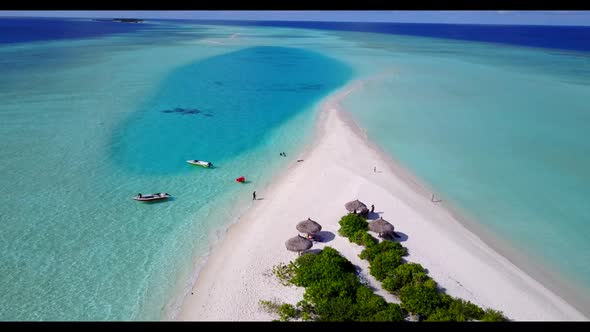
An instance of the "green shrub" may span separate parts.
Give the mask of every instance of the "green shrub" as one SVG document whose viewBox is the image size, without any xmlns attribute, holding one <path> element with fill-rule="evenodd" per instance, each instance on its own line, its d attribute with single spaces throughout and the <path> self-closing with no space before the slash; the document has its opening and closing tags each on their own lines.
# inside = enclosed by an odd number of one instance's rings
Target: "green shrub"
<svg viewBox="0 0 590 332">
<path fill-rule="evenodd" d="M 357 230 L 348 238 L 350 243 L 351 242 L 362 246 L 369 246 L 374 245 L 379 242 L 378 241 L 378 240 L 364 230 Z"/>
<path fill-rule="evenodd" d="M 466 301 L 461 299 L 456 299 L 450 307 L 450 312 L 459 312 L 464 315 L 466 320 L 481 320 L 484 316 L 485 313 L 484 310 L 475 304 L 471 303 L 470 301 Z"/>
<path fill-rule="evenodd" d="M 398 322 L 404 320 L 404 315 L 401 308 L 398 304 L 392 303 L 388 303 L 386 308 L 374 314 L 369 320 L 374 321 L 389 321 Z"/>
<path fill-rule="evenodd" d="M 340 255 L 334 248 L 326 247 L 318 255 L 304 255 L 298 258 L 293 265 L 295 270 L 292 280 L 293 284 L 305 287 L 304 300 L 298 302 L 296 307 L 288 305 L 281 305 L 280 310 L 281 320 L 288 320 L 298 316 L 303 320 L 340 321 L 367 321 L 371 320 L 388 321 L 398 321 L 403 320 L 403 314 L 399 305 L 390 305 L 381 297 L 373 293 L 371 289 L 361 284 L 355 272 L 354 266 L 345 258 Z M 389 255 L 394 255 L 395 251 L 388 251 Z"/>
<path fill-rule="evenodd" d="M 305 287 L 304 300 L 316 305 L 331 298 L 344 297 L 353 297 L 356 293 L 356 289 L 361 285 L 356 275 L 354 266 L 334 249 L 330 247 L 325 247 L 318 255 L 307 254 L 300 257 L 296 260 L 295 276 L 291 280 L 294 285 Z"/>
<path fill-rule="evenodd" d="M 375 246 L 378 242 L 379 241 L 370 234 L 366 232 L 364 232 L 362 236 L 362 241 L 361 245 L 365 246 L 366 247 L 370 247 Z"/>
<path fill-rule="evenodd" d="M 452 297 L 443 293 L 439 293 L 436 282 L 427 275 L 425 270 L 419 264 L 413 263 L 402 264 L 402 257 L 407 255 L 407 249 L 397 242 L 387 241 L 378 241 L 363 230 L 357 229 L 349 239 L 367 247 L 359 256 L 370 261 L 369 271 L 376 279 L 382 280 L 384 289 L 398 292 L 402 305 L 388 303 L 359 282 L 354 266 L 335 249 L 326 246 L 319 254 L 304 254 L 288 265 L 280 264 L 273 268 L 273 272 L 285 283 L 305 287 L 304 299 L 295 306 L 288 304 L 281 304 L 269 301 L 259 301 L 268 310 L 279 314 L 281 322 L 293 319 L 328 321 L 404 321 L 405 311 L 423 316 L 428 321 L 464 321 L 471 320 L 494 321 L 507 321 L 501 312 L 490 309 L 483 310 L 473 303 Z M 354 215 L 343 224 L 354 225 L 361 217 Z"/>
<path fill-rule="evenodd" d="M 359 230 L 367 232 L 368 228 L 368 222 L 362 217 L 358 215 L 354 214 L 349 214 L 342 217 L 339 223 L 341 227 L 337 232 L 342 236 L 346 237 L 350 237 Z"/>
<path fill-rule="evenodd" d="M 356 293 L 357 288 L 361 285 L 357 277 L 351 273 L 347 273 L 336 279 L 323 279 L 313 283 L 308 286 L 304 295 L 304 299 L 312 303 L 317 304 L 330 298 L 353 298 Z"/>
<path fill-rule="evenodd" d="M 484 311 L 476 305 L 468 301 L 462 300 L 464 299 L 454 298 L 445 293 L 439 294 L 440 300 L 440 304 L 436 311 L 427 318 L 427 321 L 451 321 L 460 322 L 474 320 L 479 320 L 484 316 Z"/>
<path fill-rule="evenodd" d="M 447 322 L 456 321 L 465 321 L 465 319 L 463 318 L 459 319 L 452 313 L 447 309 L 445 308 L 436 308 L 436 310 L 430 316 L 429 314 L 428 318 L 424 320 L 430 322 L 443 321 Z"/>
<path fill-rule="evenodd" d="M 399 255 L 402 257 L 408 256 L 408 252 L 407 248 L 403 247 L 400 243 L 391 241 L 383 241 L 379 244 L 382 246 L 383 250 L 387 250 L 394 251 Z"/>
<path fill-rule="evenodd" d="M 396 281 L 392 276 L 391 273 L 387 273 L 387 275 L 381 282 L 382 288 L 387 291 L 391 292 L 395 294 L 400 287 L 398 288 Z"/>
<path fill-rule="evenodd" d="M 291 285 L 291 280 L 294 276 L 296 267 L 294 263 L 290 262 L 289 264 L 280 263 L 274 266 L 272 270 L 273 274 L 277 277 L 283 286 L 287 286 Z"/>
<path fill-rule="evenodd" d="M 354 243 L 358 245 L 362 245 L 363 241 L 363 235 L 366 234 L 367 234 L 367 232 L 363 230 L 357 230 L 348 237 L 349 242 L 350 242 Z"/>
<path fill-rule="evenodd" d="M 354 321 L 357 316 L 354 305 L 351 298 L 342 298 L 331 298 L 327 299 L 321 303 L 318 303 L 315 307 L 318 317 L 318 321 Z"/>
<path fill-rule="evenodd" d="M 295 286 L 308 287 L 314 283 L 323 280 L 337 280 L 341 278 L 347 273 L 355 274 L 355 268 L 347 259 L 342 256 L 334 249 L 330 247 L 326 247 L 318 254 L 305 254 L 297 258 L 295 266 L 295 276 L 290 280 Z"/>
<path fill-rule="evenodd" d="M 281 304 L 277 302 L 274 301 L 260 300 L 259 303 L 263 310 L 269 313 L 277 313 Z"/>
<path fill-rule="evenodd" d="M 429 277 L 421 284 L 428 288 L 431 288 L 437 290 L 437 283 L 431 278 Z"/>
<path fill-rule="evenodd" d="M 411 284 L 416 284 L 421 283 L 425 281 L 429 278 L 426 272 L 423 267 L 419 264 L 415 263 L 405 263 L 397 267 L 392 271 L 388 273 L 386 277 L 383 281 L 382 285 L 385 290 L 392 292 L 396 292 L 400 290 L 403 286 Z"/>
<path fill-rule="evenodd" d="M 356 311 L 359 316 L 359 320 L 370 320 L 377 312 L 385 310 L 387 307 L 387 303 L 384 299 L 377 295 L 373 293 L 371 289 L 366 286 L 361 286 L 357 288 L 355 303 L 357 307 Z"/>
<path fill-rule="evenodd" d="M 299 317 L 300 313 L 301 312 L 292 305 L 287 303 L 283 303 L 278 309 L 278 312 L 280 317 L 280 321 L 288 321 L 291 319 L 295 319 Z"/>
<path fill-rule="evenodd" d="M 370 264 L 369 268 L 370 274 L 374 276 L 377 280 L 382 281 L 387 277 L 389 273 L 402 264 L 402 258 L 397 251 L 390 250 L 389 251 L 383 252 L 376 255 Z"/>
<path fill-rule="evenodd" d="M 310 302 L 303 300 L 302 300 L 298 302 L 296 306 L 300 313 L 301 319 L 304 321 L 309 321 L 314 319 L 315 314 L 313 306 Z"/>
<path fill-rule="evenodd" d="M 314 319 L 314 315 L 313 317 L 310 313 L 304 312 L 302 312 L 301 315 L 301 320 L 304 321 L 313 321 Z"/>
<path fill-rule="evenodd" d="M 436 284 L 431 278 L 424 283 L 415 285 L 407 285 L 401 288 L 399 295 L 403 307 L 409 312 L 415 314 L 421 314 L 425 316 L 428 316 L 435 313 L 436 309 L 441 305 L 441 298 L 436 287 Z"/>
<path fill-rule="evenodd" d="M 484 315 L 482 316 L 481 321 L 488 322 L 499 322 L 508 321 L 508 319 L 504 316 L 502 312 L 488 308 L 484 311 Z"/>
<path fill-rule="evenodd" d="M 359 256 L 359 258 L 369 261 L 369 263 L 371 263 L 376 254 L 380 252 L 379 251 L 376 244 L 373 246 L 368 246 L 364 249 L 361 252 L 358 256 Z"/>
<path fill-rule="evenodd" d="M 368 261 L 371 263 L 376 255 L 388 251 L 392 251 L 397 252 L 400 257 L 407 256 L 408 253 L 406 248 L 401 245 L 400 243 L 391 241 L 384 240 L 375 245 L 367 246 L 359 255 L 360 258 Z"/>
</svg>

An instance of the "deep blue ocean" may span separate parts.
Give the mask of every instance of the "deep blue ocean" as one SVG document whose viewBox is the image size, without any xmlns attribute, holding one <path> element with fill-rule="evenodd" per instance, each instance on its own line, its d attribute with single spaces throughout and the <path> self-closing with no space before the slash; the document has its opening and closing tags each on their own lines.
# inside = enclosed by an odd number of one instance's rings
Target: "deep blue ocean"
<svg viewBox="0 0 590 332">
<path fill-rule="evenodd" d="M 144 29 L 146 26 L 145 22 L 140 24 L 102 21 L 91 21 L 90 19 L 70 20 L 66 20 L 58 18 L 0 18 L 0 44 L 53 40 L 74 39 L 98 37 L 118 33 L 126 33 Z"/>
<path fill-rule="evenodd" d="M 230 21 L 222 20 L 148 20 L 140 24 L 100 21 L 92 21 L 88 19 L 68 20 L 57 18 L 1 18 L 0 23 L 0 44 L 33 41 L 96 37 L 110 34 L 131 32 L 143 29 L 151 22 L 172 22 L 179 23 L 186 22 L 217 25 L 262 26 L 299 28 L 328 30 L 369 32 L 438 38 L 497 43 L 533 47 L 581 51 L 590 51 L 590 26 L 551 26 L 529 25 L 494 25 L 448 24 L 394 23 L 355 22 L 255 21 L 234 20 Z"/>
<path fill-rule="evenodd" d="M 284 27 L 329 30 L 368 32 L 451 39 L 495 43 L 533 47 L 581 51 L 590 51 L 590 26 L 557 26 L 499 25 L 446 24 L 396 23 L 337 22 L 268 21 L 236 21 L 200 20 L 195 22 L 210 24 L 254 26 Z"/>
</svg>

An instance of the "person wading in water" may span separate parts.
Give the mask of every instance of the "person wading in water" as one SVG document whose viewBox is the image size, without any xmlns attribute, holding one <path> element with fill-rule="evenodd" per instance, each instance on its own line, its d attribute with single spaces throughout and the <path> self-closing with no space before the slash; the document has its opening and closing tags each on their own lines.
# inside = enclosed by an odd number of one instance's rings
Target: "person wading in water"
<svg viewBox="0 0 590 332">
<path fill-rule="evenodd" d="M 253 195 L 253 200 L 256 200 L 256 191 L 254 191 L 252 195 Z"/>
</svg>

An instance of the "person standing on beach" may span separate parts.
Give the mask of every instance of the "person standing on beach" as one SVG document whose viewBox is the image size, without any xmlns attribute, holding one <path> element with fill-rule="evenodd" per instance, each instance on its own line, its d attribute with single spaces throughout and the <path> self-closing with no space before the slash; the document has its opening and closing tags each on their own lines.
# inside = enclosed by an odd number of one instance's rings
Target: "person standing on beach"
<svg viewBox="0 0 590 332">
<path fill-rule="evenodd" d="M 373 213 L 374 213 L 374 208 L 375 208 L 373 204 L 372 203 L 370 212 Z"/>
<path fill-rule="evenodd" d="M 253 194 L 253 200 L 256 200 L 256 191 L 254 191 Z"/>
<path fill-rule="evenodd" d="M 376 173 L 376 165 L 374 168 L 374 172 Z"/>
</svg>

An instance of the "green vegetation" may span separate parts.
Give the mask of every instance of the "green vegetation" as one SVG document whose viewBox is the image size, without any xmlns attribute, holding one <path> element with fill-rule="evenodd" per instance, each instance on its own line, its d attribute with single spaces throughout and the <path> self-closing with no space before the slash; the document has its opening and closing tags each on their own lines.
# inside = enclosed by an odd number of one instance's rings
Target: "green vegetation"
<svg viewBox="0 0 590 332">
<path fill-rule="evenodd" d="M 296 306 L 268 301 L 260 301 L 261 305 L 267 310 L 278 314 L 281 321 L 295 320 L 312 321 L 403 321 L 408 314 L 418 315 L 424 321 L 507 321 L 502 312 L 491 309 L 484 310 L 471 302 L 449 296 L 439 290 L 437 284 L 420 264 L 404 262 L 403 258 L 409 253 L 400 243 L 384 240 L 380 242 L 368 233 L 368 222 L 362 217 L 355 214 L 349 214 L 341 218 L 338 233 L 343 236 L 348 237 L 349 241 L 365 247 L 358 257 L 369 261 L 369 273 L 382 283 L 383 288 L 399 297 L 401 304 L 388 303 L 369 288 L 360 282 L 354 266 L 336 250 L 327 246 L 318 254 L 306 253 L 288 264 L 279 264 L 273 268 L 273 272 L 279 279 L 283 285 L 296 285 L 306 289 L 302 300 Z"/>
<path fill-rule="evenodd" d="M 305 314 L 303 309 L 292 305 L 287 303 L 282 304 L 274 301 L 270 301 L 260 300 L 259 303 L 264 310 L 270 313 L 277 313 L 279 316 L 279 321 L 287 321 L 300 318 Z"/>
<path fill-rule="evenodd" d="M 259 303 L 264 310 L 270 313 L 278 312 L 278 310 L 281 305 L 282 304 L 273 301 L 261 300 L 260 299 Z"/>
<path fill-rule="evenodd" d="M 278 265 L 274 266 L 272 271 L 274 275 L 278 278 L 283 286 L 290 286 L 291 284 L 290 280 L 291 280 L 294 274 L 295 268 L 294 264 L 291 262 L 287 265 L 288 264 L 279 263 Z"/>
<path fill-rule="evenodd" d="M 281 321 L 287 321 L 291 319 L 299 318 L 301 312 L 292 305 L 286 303 L 281 305 L 278 309 L 279 316 Z"/>
<path fill-rule="evenodd" d="M 352 234 L 349 238 L 350 241 L 356 244 L 363 246 L 372 246 L 378 243 L 378 240 L 373 237 L 364 230 L 358 230 Z"/>
<path fill-rule="evenodd" d="M 507 319 L 503 315 L 501 311 L 499 311 L 488 308 L 489 309 L 486 309 L 482 318 L 481 317 L 481 321 L 488 322 L 497 322 L 506 321 Z"/>
<path fill-rule="evenodd" d="M 408 252 L 407 249 L 397 242 L 387 241 L 383 241 L 375 245 L 368 246 L 363 250 L 359 256 L 362 259 L 364 259 L 372 263 L 377 255 L 391 251 L 395 252 L 398 256 L 402 257 L 407 256 Z M 368 232 L 367 235 L 372 236 Z"/>
<path fill-rule="evenodd" d="M 414 263 L 407 263 L 398 266 L 392 271 L 388 272 L 385 278 L 382 283 L 384 289 L 395 294 L 405 285 L 416 285 L 424 282 L 429 278 L 426 273 L 424 269 L 420 264 Z"/>
<path fill-rule="evenodd" d="M 371 263 L 369 267 L 370 274 L 374 276 L 378 281 L 383 281 L 387 276 L 389 271 L 393 270 L 402 264 L 402 257 L 397 252 L 393 251 L 387 251 L 382 253 L 377 254 Z"/>
<path fill-rule="evenodd" d="M 339 223 L 341 227 L 338 231 L 340 235 L 348 238 L 352 242 L 351 236 L 359 236 L 354 234 L 358 231 L 363 231 L 364 234 L 368 229 L 368 222 L 362 217 L 356 214 L 352 213 L 342 217 Z"/>
<path fill-rule="evenodd" d="M 271 306 L 266 303 L 270 301 L 261 301 L 262 305 L 280 315 L 280 320 L 296 319 L 322 321 L 403 321 L 404 315 L 399 305 L 385 302 L 382 298 L 375 294 L 367 287 L 361 284 L 355 273 L 355 267 L 334 249 L 326 246 L 320 253 L 316 254 L 307 253 L 297 258 L 293 265 L 294 272 L 289 282 L 297 286 L 305 287 L 304 300 L 299 302 L 296 307 L 286 304 L 278 306 L 275 304 Z M 284 268 L 275 268 L 274 271 L 282 271 Z"/>
<path fill-rule="evenodd" d="M 427 317 L 429 315 L 435 312 L 437 308 L 439 308 L 441 304 L 441 300 L 434 280 L 430 279 L 423 283 L 415 285 L 407 285 L 402 288 L 398 294 L 404 308 L 411 313 L 416 313 Z"/>
</svg>

